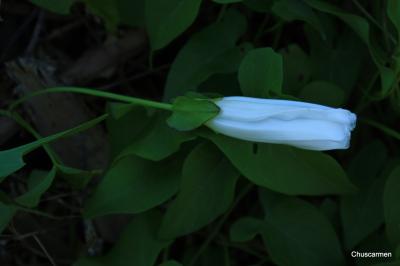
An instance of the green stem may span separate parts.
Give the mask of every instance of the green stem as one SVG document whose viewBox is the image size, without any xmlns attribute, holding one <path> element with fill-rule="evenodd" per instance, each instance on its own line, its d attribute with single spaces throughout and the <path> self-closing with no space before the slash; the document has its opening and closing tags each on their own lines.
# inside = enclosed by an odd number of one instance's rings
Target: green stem
<svg viewBox="0 0 400 266">
<path fill-rule="evenodd" d="M 32 98 L 32 97 L 44 94 L 51 93 L 73 93 L 89 95 L 119 101 L 148 107 L 165 110 L 172 111 L 172 104 L 164 103 L 128 96 L 97 90 L 84 88 L 70 87 L 58 87 L 56 88 L 51 88 L 42 90 L 29 94 L 22 98 L 16 101 L 10 105 L 9 110 L 13 110 L 17 106 L 28 99 Z"/>
<path fill-rule="evenodd" d="M 356 6 L 364 15 L 367 19 L 368 19 L 376 26 L 382 31 L 385 33 L 385 31 L 383 28 L 375 18 L 370 14 L 369 13 L 362 5 L 358 0 L 352 0 L 352 1 Z M 388 36 L 390 40 L 394 43 L 396 43 L 396 41 L 394 37 L 390 34 Z"/>
<path fill-rule="evenodd" d="M 11 113 L 11 112 L 4 110 L 0 110 L 0 115 L 2 115 L 8 117 L 13 120 L 24 129 L 37 139 L 41 139 L 42 138 L 38 132 L 27 122 L 19 115 L 15 113 Z M 43 147 L 50 159 L 54 165 L 58 165 L 58 160 L 56 155 L 47 144 L 43 144 Z"/>
<path fill-rule="evenodd" d="M 230 5 L 228 4 L 223 4 L 223 6 L 222 6 L 217 18 L 216 22 L 218 23 L 221 22 L 221 21 L 223 18 L 226 12 L 227 8 Z"/>
<path fill-rule="evenodd" d="M 378 79 L 379 75 L 379 71 L 377 71 L 372 77 L 365 90 L 362 91 L 362 95 L 357 107 L 355 108 L 357 113 L 361 112 L 369 103 L 372 97 L 369 94 L 371 91 L 374 85 Z"/>
<path fill-rule="evenodd" d="M 197 252 L 193 257 L 188 266 L 193 266 L 197 260 L 206 249 L 213 239 L 216 237 L 222 226 L 238 203 L 242 200 L 253 187 L 253 183 L 249 183 L 244 189 L 242 189 L 234 202 L 231 206 L 230 208 L 218 222 L 214 229 L 209 235 L 208 237 L 203 243 L 200 247 Z"/>
<path fill-rule="evenodd" d="M 283 24 L 280 24 L 278 28 L 279 29 L 277 33 L 275 34 L 272 45 L 272 47 L 275 51 L 278 48 L 279 42 L 281 38 L 283 28 Z"/>
<path fill-rule="evenodd" d="M 365 118 L 361 118 L 360 121 L 365 123 L 382 131 L 388 135 L 399 140 L 400 140 L 400 133 L 378 122 L 374 121 L 370 119 Z"/>
<path fill-rule="evenodd" d="M 257 31 L 254 38 L 254 43 L 257 43 L 261 36 L 265 33 L 264 30 L 264 29 L 267 24 L 269 20 L 269 15 L 265 15 L 265 17 L 264 17 L 262 22 Z"/>
</svg>

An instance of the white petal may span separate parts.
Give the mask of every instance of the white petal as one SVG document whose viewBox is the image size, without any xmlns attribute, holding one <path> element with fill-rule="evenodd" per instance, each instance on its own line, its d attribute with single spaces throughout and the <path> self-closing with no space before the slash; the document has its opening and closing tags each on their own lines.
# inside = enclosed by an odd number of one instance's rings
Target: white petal
<svg viewBox="0 0 400 266">
<path fill-rule="evenodd" d="M 324 140 L 326 139 L 338 141 L 343 139 L 347 131 L 347 128 L 340 124 L 328 121 L 316 120 L 299 119 L 288 121 L 273 119 L 269 119 L 255 123 L 230 120 L 215 119 L 206 124 L 211 128 L 218 132 L 228 135 L 228 134 L 240 138 L 254 141 L 293 140 Z"/>
<path fill-rule="evenodd" d="M 328 120 L 335 122 L 348 124 L 352 128 L 354 128 L 356 119 L 354 114 L 346 110 L 327 107 L 320 105 L 293 101 L 250 98 L 246 97 L 227 97 L 215 103 L 220 107 L 221 111 L 218 118 L 223 119 L 231 119 L 237 121 L 259 121 L 268 118 L 275 118 L 285 120 L 291 120 L 299 118 L 317 119 Z"/>
<path fill-rule="evenodd" d="M 348 148 L 350 139 L 351 131 L 355 127 L 356 116 L 347 110 L 328 107 L 320 105 L 294 101 L 281 100 L 261 99 L 245 97 L 226 97 L 216 102 L 221 109 L 220 114 L 206 124 L 215 131 L 236 138 L 250 141 L 272 143 L 286 144 L 306 149 L 317 150 L 344 149 Z"/>
</svg>

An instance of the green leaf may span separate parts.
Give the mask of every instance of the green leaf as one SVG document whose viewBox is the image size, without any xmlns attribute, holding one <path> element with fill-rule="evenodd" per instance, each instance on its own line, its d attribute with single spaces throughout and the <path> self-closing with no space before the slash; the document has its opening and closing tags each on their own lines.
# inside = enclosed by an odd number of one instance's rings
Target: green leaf
<svg viewBox="0 0 400 266">
<path fill-rule="evenodd" d="M 32 3 L 43 8 L 55 13 L 65 15 L 69 14 L 70 9 L 72 5 L 77 1 L 75 0 L 56 0 L 58 1 L 50 0 L 31 0 Z"/>
<path fill-rule="evenodd" d="M 268 188 L 272 190 L 291 195 L 317 195 L 350 193 L 355 192 L 355 188 L 348 180 L 345 173 L 339 164 L 331 157 L 323 153 L 319 152 L 303 150 L 284 145 L 252 143 L 231 138 L 226 136 L 215 134 L 205 134 L 205 136 L 214 142 L 225 154 L 233 164 L 244 176 L 257 185 Z"/>
<path fill-rule="evenodd" d="M 296 44 L 291 44 L 285 49 L 281 51 L 283 58 L 283 68 L 284 72 L 283 76 L 285 77 L 283 82 L 284 92 L 293 95 L 297 95 L 298 90 L 304 87 L 310 80 L 312 76 L 312 69 L 310 59 L 308 55 Z"/>
<path fill-rule="evenodd" d="M 278 16 L 287 21 L 301 20 L 309 24 L 317 30 L 321 35 L 323 39 L 327 38 L 322 24 L 317 14 L 307 5 L 301 0 L 280 0 L 275 2 L 272 8 L 273 13 Z"/>
<path fill-rule="evenodd" d="M 228 73 L 236 71 L 241 59 L 241 54 L 240 50 L 236 45 L 238 38 L 244 33 L 246 26 L 246 20 L 241 14 L 234 10 L 228 10 L 221 21 L 208 26 L 198 33 L 194 34 L 193 36 L 180 51 L 173 63 L 167 78 L 164 97 L 165 100 L 169 100 L 175 97 L 180 96 L 189 91 L 195 91 L 200 84 L 212 75 L 218 73 Z"/>
<path fill-rule="evenodd" d="M 145 0 L 137 0 L 133 1 L 129 0 L 95 0 L 97 1 L 89 0 L 83 0 L 87 6 L 90 11 L 95 15 L 99 17 L 104 20 L 106 27 L 111 31 L 116 31 L 118 25 L 123 25 L 145 27 L 145 18 L 144 14 L 145 8 Z"/>
<path fill-rule="evenodd" d="M 111 114 L 106 121 L 107 128 L 113 157 L 115 157 L 130 145 L 143 137 L 141 136 L 147 133 L 148 129 L 154 121 L 155 116 L 148 113 L 144 107 L 127 104 L 113 103 L 107 105 L 107 112 Z"/>
<path fill-rule="evenodd" d="M 329 3 L 318 0 L 304 0 L 307 4 L 316 9 L 322 12 L 325 12 L 330 14 L 336 16 L 349 26 L 361 38 L 368 47 L 373 60 L 380 72 L 381 80 L 381 88 L 382 96 L 384 96 L 388 93 L 392 86 L 395 80 L 395 75 L 393 71 L 389 68 L 385 66 L 387 59 L 381 58 L 380 53 L 377 47 L 372 44 L 371 39 L 370 32 L 370 28 L 368 22 L 363 18 L 359 16 L 345 12 L 333 5 Z"/>
<path fill-rule="evenodd" d="M 117 4 L 115 0 L 95 0 L 97 1 L 89 0 L 83 0 L 83 1 L 91 12 L 95 15 L 99 17 L 104 20 L 106 26 L 109 31 L 116 31 L 118 25 L 120 20 L 119 12 Z"/>
<path fill-rule="evenodd" d="M 322 213 L 326 216 L 333 226 L 335 228 L 336 232 L 339 232 L 341 227 L 340 216 L 340 212 L 339 205 L 336 200 L 335 200 L 331 198 L 325 198 L 318 207 L 321 213 Z"/>
<path fill-rule="evenodd" d="M 381 202 L 383 186 L 385 180 L 381 178 L 372 183 L 370 187 L 366 188 L 359 192 L 356 196 L 342 199 L 341 204 L 341 209 L 344 232 L 344 236 L 346 248 L 350 250 L 356 246 L 362 240 L 379 227 L 383 222 L 382 200 Z"/>
<path fill-rule="evenodd" d="M 272 260 L 278 265 L 288 266 L 295 265 L 299 266 L 320 265 L 344 265 L 344 259 L 337 236 L 328 220 L 315 207 L 304 201 L 293 198 L 286 198 L 276 205 L 274 209 L 267 213 L 265 221 L 252 218 L 245 218 L 238 221 L 231 227 L 231 238 L 234 240 L 249 240 L 257 234 L 261 234 Z"/>
<path fill-rule="evenodd" d="M 74 168 L 65 166 L 63 165 L 57 165 L 57 176 L 58 176 L 66 180 L 67 183 L 74 189 L 81 189 L 85 188 L 92 178 L 97 171 L 96 170 L 92 171 L 88 171 Z"/>
<path fill-rule="evenodd" d="M 92 257 L 82 257 L 73 265 L 78 266 L 107 266 L 111 265 L 116 266 L 126 266 L 129 261 L 129 265 L 142 266 L 153 266 L 155 263 L 158 256 L 162 249 L 169 245 L 168 241 L 161 240 L 156 237 L 156 233 L 158 229 L 160 218 L 160 214 L 156 212 L 149 212 L 134 217 L 132 221 L 127 226 L 122 233 L 120 238 L 112 249 L 105 256 L 96 258 Z"/>
<path fill-rule="evenodd" d="M 171 128 L 166 122 L 167 116 L 163 114 L 158 114 L 152 121 L 147 128 L 143 131 L 138 136 L 131 138 L 130 143 L 125 144 L 125 147 L 119 155 L 118 154 L 116 161 L 126 156 L 135 155 L 148 160 L 158 161 L 166 158 L 172 154 L 178 151 L 182 143 L 189 141 L 196 137 L 190 132 L 182 132 Z M 119 130 L 116 126 L 115 130 Z"/>
<path fill-rule="evenodd" d="M 344 90 L 336 85 L 332 83 L 325 81 L 313 81 L 305 86 L 300 92 L 299 97 L 305 101 L 334 107 L 338 107 L 342 106 L 345 102 L 346 98 Z"/>
<path fill-rule="evenodd" d="M 349 251 L 353 248 L 365 238 L 378 228 L 384 222 L 383 211 L 383 207 L 382 198 L 385 179 L 378 175 L 386 160 L 386 151 L 384 146 L 379 142 L 373 142 L 362 150 L 351 162 L 349 170 L 349 175 L 351 179 L 360 189 L 357 194 L 345 196 L 341 197 L 341 216 L 342 220 L 345 246 Z M 375 155 L 372 158 L 371 154 Z"/>
<path fill-rule="evenodd" d="M 288 198 L 287 197 L 287 196 L 283 194 L 276 192 L 270 190 L 265 188 L 259 187 L 258 190 L 258 197 L 264 213 L 268 213 L 271 209 L 274 209 L 276 205 L 282 201 L 282 199 Z"/>
<path fill-rule="evenodd" d="M 387 3 L 387 13 L 389 18 L 397 30 L 398 37 L 399 43 L 400 41 L 400 2 L 396 0 L 388 0 Z"/>
<path fill-rule="evenodd" d="M 93 194 L 85 204 L 84 213 L 85 217 L 94 217 L 114 213 L 139 213 L 150 209 L 164 202 L 176 193 L 179 187 L 180 173 L 180 157 L 168 159 L 161 162 L 154 162 L 146 160 L 133 156 L 127 156 L 117 161 L 107 172 Z"/>
<path fill-rule="evenodd" d="M 209 78 L 199 86 L 198 91 L 201 92 L 208 92 L 212 91 L 218 94 L 213 98 L 219 98 L 223 96 L 234 95 L 241 95 L 241 92 L 239 83 L 237 77 L 237 73 L 230 73 L 228 74 L 216 74 L 212 76 Z"/>
<path fill-rule="evenodd" d="M 188 28 L 193 23 L 197 16 L 201 2 L 201 0 L 146 0 L 145 11 L 146 23 L 151 45 L 153 51 L 164 47 Z"/>
<path fill-rule="evenodd" d="M 280 54 L 276 53 L 270 48 L 259 48 L 249 52 L 244 58 L 241 64 L 240 64 L 238 76 L 241 89 L 245 96 L 265 98 L 270 97 L 272 92 L 275 94 L 280 94 L 282 89 L 283 77 L 283 73 L 282 58 Z"/>
<path fill-rule="evenodd" d="M 173 111 L 172 115 L 168 118 L 167 122 L 169 126 L 175 129 L 182 131 L 187 131 L 195 129 L 201 126 L 208 121 L 217 116 L 219 112 L 219 108 L 212 100 L 195 98 L 184 96 L 180 96 L 173 101 L 172 111 Z"/>
<path fill-rule="evenodd" d="M 233 224 L 230 229 L 230 239 L 234 242 L 244 242 L 252 240 L 255 236 L 263 231 L 264 222 L 261 220 L 251 217 L 242 217 L 234 223 Z"/>
<path fill-rule="evenodd" d="M 337 236 L 332 226 L 326 218 L 312 205 L 304 201 L 295 198 L 284 200 L 275 207 L 272 213 L 266 215 L 266 227 L 262 235 L 272 259 L 277 265 L 295 265 L 299 266 L 320 265 L 328 266 L 345 265 L 344 259 Z"/>
<path fill-rule="evenodd" d="M 292 66 L 292 68 L 298 69 L 303 76 L 298 76 L 300 79 L 298 83 L 305 82 L 302 87 L 307 84 L 312 76 L 314 80 L 323 80 L 335 84 L 346 91 L 346 99 L 356 85 L 362 69 L 366 63 L 366 58 L 368 58 L 368 51 L 360 38 L 351 30 L 346 28 L 341 32 L 334 34 L 330 37 L 331 41 L 324 41 L 311 27 L 305 27 L 305 31 L 310 48 L 310 56 L 294 58 L 289 62 L 284 61 L 284 67 L 287 64 L 295 64 L 299 62 L 298 66 Z"/>
<path fill-rule="evenodd" d="M 26 164 L 23 160 L 23 156 L 40 147 L 58 139 L 63 138 L 82 131 L 94 126 L 105 119 L 108 115 L 104 115 L 84 123 L 78 126 L 55 134 L 47 137 L 42 138 L 36 141 L 8 150 L 0 151 L 0 161 L 2 162 L 0 165 L 0 182 L 4 180 L 7 176 L 20 169 Z"/>
<path fill-rule="evenodd" d="M 387 237 L 393 245 L 400 245 L 400 206 L 398 203 L 398 199 L 400 192 L 400 166 L 397 166 L 392 172 L 389 176 L 386 182 L 384 190 L 383 199 L 384 214 L 385 220 Z"/>
<path fill-rule="evenodd" d="M 39 202 L 42 195 L 48 190 L 52 183 L 56 175 L 57 168 L 55 166 L 48 172 L 36 170 L 32 171 L 28 181 L 28 191 L 24 194 L 15 199 L 17 203 L 31 208 L 37 206 Z"/>
<path fill-rule="evenodd" d="M 170 205 L 163 219 L 159 233 L 160 237 L 170 239 L 191 233 L 210 223 L 229 208 L 234 196 L 235 186 L 239 174 L 236 170 L 217 148 L 210 143 L 202 143 L 195 148 L 189 155 L 184 163 L 182 174 L 182 179 L 180 189 L 176 199 Z"/>
</svg>

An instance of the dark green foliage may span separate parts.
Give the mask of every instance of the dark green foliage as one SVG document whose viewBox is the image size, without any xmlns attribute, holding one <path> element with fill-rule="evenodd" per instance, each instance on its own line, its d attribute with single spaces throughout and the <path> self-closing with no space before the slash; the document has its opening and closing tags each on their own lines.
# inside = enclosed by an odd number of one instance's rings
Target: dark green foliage
<svg viewBox="0 0 400 266">
<path fill-rule="evenodd" d="M 104 110 L 94 103 L 105 115 L 71 129 L 45 137 L 33 134 L 36 140 L 24 145 L 0 150 L 0 180 L 4 185 L 24 171 L 23 193 L 8 193 L 6 184 L 0 190 L 0 232 L 13 232 L 12 219 L 23 212 L 59 221 L 48 212 L 55 212 L 42 198 L 61 182 L 68 183 L 68 189 L 78 195 L 76 213 L 87 234 L 87 224 L 122 214 L 129 220 L 121 234 L 103 249 L 92 254 L 91 238 L 71 230 L 68 234 L 76 240 L 72 259 L 76 266 L 101 266 L 116 265 L 153 266 L 274 265 L 285 266 L 400 265 L 400 162 L 399 158 L 400 72 L 400 1 L 260 0 L 30 0 L 35 5 L 62 17 L 75 16 L 74 6 L 81 7 L 102 22 L 103 35 L 116 38 L 126 30 L 145 30 L 148 37 L 148 48 L 133 65 L 135 70 L 145 68 L 144 81 L 129 92 L 143 98 L 163 99 L 165 103 L 163 110 L 123 103 L 109 102 Z M 303 150 L 283 145 L 254 143 L 231 138 L 206 129 L 204 125 L 221 111 L 214 101 L 221 97 L 240 94 L 251 97 L 299 100 L 348 109 L 356 113 L 358 118 L 350 149 L 341 151 L 321 152 Z M 105 119 L 111 151 L 110 162 L 101 169 L 82 170 L 70 167 L 59 160 L 49 143 L 94 126 Z M 50 160 L 48 168 L 25 165 L 24 157 L 42 147 Z M 367 252 L 393 252 L 391 258 L 353 258 L 350 251 Z M 18 118 L 12 111 L 2 111 L 2 115 Z M 169 69 L 164 74 L 156 69 L 165 66 Z M 20 121 L 21 125 L 31 133 L 36 133 Z M 97 174 L 101 179 L 91 180 Z"/>
</svg>

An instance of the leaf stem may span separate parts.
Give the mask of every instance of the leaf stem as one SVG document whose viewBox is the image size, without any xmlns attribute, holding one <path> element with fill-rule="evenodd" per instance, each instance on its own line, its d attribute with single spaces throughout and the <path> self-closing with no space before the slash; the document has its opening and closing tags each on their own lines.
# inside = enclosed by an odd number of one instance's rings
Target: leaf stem
<svg viewBox="0 0 400 266">
<path fill-rule="evenodd" d="M 370 81 L 367 86 L 366 89 L 361 91 L 362 95 L 360 100 L 356 108 L 356 113 L 358 113 L 362 111 L 371 101 L 372 98 L 369 94 L 377 80 L 378 80 L 379 75 L 379 71 L 378 71 L 374 73 L 371 78 Z"/>
<path fill-rule="evenodd" d="M 214 228 L 214 229 L 200 247 L 197 252 L 189 263 L 188 266 L 193 266 L 197 260 L 206 249 L 211 242 L 216 236 L 227 219 L 233 210 L 236 206 L 247 194 L 253 187 L 254 185 L 250 182 L 247 186 L 242 189 L 230 208 L 218 222 Z"/>
<path fill-rule="evenodd" d="M 117 94 L 93 89 L 73 87 L 58 87 L 56 88 L 51 88 L 38 91 L 27 95 L 17 100 L 12 104 L 10 105 L 9 110 L 13 110 L 17 106 L 28 99 L 40 95 L 50 93 L 73 93 L 89 95 L 118 101 L 145 106 L 153 108 L 171 111 L 172 109 L 172 105 L 167 103 L 163 103 L 134 97 Z"/>
</svg>

